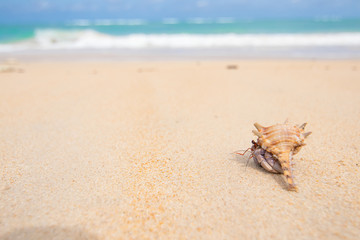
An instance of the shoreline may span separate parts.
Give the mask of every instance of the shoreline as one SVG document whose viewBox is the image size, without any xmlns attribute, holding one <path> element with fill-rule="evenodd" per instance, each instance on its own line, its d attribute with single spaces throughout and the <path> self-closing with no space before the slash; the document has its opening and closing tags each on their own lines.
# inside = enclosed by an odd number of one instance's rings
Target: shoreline
<svg viewBox="0 0 360 240">
<path fill-rule="evenodd" d="M 15 58 L 19 60 L 28 62 L 35 61 L 87 61 L 91 62 L 102 61 L 118 61 L 122 62 L 131 61 L 179 61 L 228 60 L 360 60 L 360 47 L 268 47 L 244 47 L 242 48 L 207 48 L 201 49 L 197 48 L 191 49 L 172 49 L 168 48 L 138 49 L 78 49 L 72 50 L 68 49 L 60 50 L 29 50 L 5 52 L 0 52 L 0 62 L 10 58 Z"/>
</svg>

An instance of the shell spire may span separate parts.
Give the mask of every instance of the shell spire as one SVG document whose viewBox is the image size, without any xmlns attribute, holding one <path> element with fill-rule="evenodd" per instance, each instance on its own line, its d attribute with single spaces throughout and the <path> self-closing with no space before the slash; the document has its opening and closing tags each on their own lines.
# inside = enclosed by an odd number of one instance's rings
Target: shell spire
<svg viewBox="0 0 360 240">
<path fill-rule="evenodd" d="M 292 170 L 290 166 L 291 164 L 290 158 L 291 153 L 283 153 L 278 156 L 278 157 L 280 164 L 283 170 L 283 173 L 285 177 L 288 184 L 288 190 L 293 191 L 298 191 L 297 187 L 294 182 Z"/>
<path fill-rule="evenodd" d="M 305 123 L 300 126 L 296 126 L 289 124 L 287 121 L 283 124 L 278 124 L 268 127 L 264 127 L 257 123 L 254 124 L 257 130 L 253 130 L 253 132 L 258 138 L 258 144 L 265 150 L 270 153 L 279 160 L 284 175 L 287 181 L 288 185 L 288 189 L 293 191 L 297 191 L 297 189 L 294 182 L 293 175 L 291 168 L 290 169 L 291 163 L 292 155 L 294 155 L 305 145 L 304 141 L 307 136 L 312 132 L 304 133 Z"/>
</svg>

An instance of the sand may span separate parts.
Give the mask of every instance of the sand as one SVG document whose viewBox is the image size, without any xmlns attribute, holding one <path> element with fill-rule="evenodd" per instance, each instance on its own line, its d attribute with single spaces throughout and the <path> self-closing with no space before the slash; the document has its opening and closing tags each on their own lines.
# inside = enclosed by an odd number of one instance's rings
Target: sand
<svg viewBox="0 0 360 240">
<path fill-rule="evenodd" d="M 286 239 L 358 239 L 360 234 L 360 145 L 360 61 L 259 61 L 231 61 L 118 62 L 30 62 L 19 64 L 22 71 L 0 72 L 0 239 Z M 269 125 L 282 122 L 287 118 L 294 123 L 308 122 L 307 129 L 314 133 L 307 139 L 307 144 L 294 159 L 294 170 L 299 192 L 288 192 L 282 176 L 266 172 L 250 161 L 246 169 L 247 155 L 243 157 L 231 153 L 251 146 L 253 122 Z"/>
</svg>

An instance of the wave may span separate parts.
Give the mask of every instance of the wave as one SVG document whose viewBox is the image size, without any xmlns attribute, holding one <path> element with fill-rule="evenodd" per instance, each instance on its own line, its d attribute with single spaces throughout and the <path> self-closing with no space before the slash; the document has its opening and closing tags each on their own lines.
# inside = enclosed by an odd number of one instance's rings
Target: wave
<svg viewBox="0 0 360 240">
<path fill-rule="evenodd" d="M 236 47 L 300 47 L 313 46 L 317 47 L 324 46 L 355 46 L 360 47 L 360 33 L 303 34 L 207 34 L 134 34 L 119 36 L 109 35 L 97 32 L 93 30 L 65 30 L 43 29 L 36 31 L 33 38 L 25 41 L 7 44 L 0 44 L 0 52 L 6 52 L 20 50 L 45 50 L 68 49 L 130 49 L 153 48 L 213 48 Z"/>
</svg>

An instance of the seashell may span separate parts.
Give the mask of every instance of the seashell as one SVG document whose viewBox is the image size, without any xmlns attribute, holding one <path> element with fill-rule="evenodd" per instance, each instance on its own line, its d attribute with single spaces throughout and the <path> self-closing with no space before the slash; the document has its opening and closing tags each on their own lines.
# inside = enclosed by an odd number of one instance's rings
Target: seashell
<svg viewBox="0 0 360 240">
<path fill-rule="evenodd" d="M 292 191 L 297 191 L 297 188 L 294 182 L 292 170 L 290 167 L 292 158 L 292 156 L 299 152 L 304 145 L 305 138 L 309 136 L 311 132 L 304 133 L 306 123 L 299 126 L 289 124 L 287 121 L 283 124 L 277 124 L 269 127 L 265 127 L 256 122 L 254 125 L 257 130 L 253 130 L 253 133 L 258 137 L 257 142 L 253 142 L 253 146 L 252 148 L 254 156 L 254 160 L 262 166 L 267 171 L 275 173 L 283 173 L 286 178 L 288 185 L 288 189 Z M 280 164 L 281 170 L 279 167 Z"/>
</svg>

